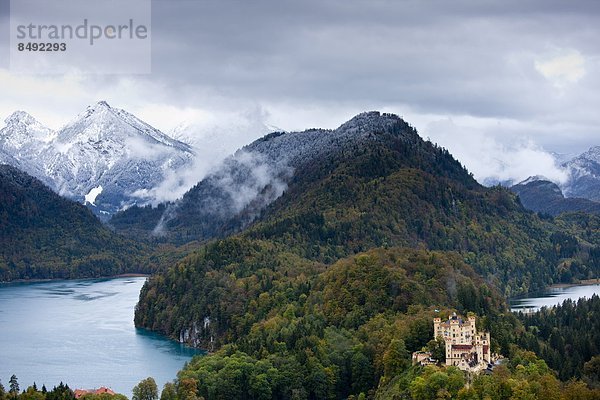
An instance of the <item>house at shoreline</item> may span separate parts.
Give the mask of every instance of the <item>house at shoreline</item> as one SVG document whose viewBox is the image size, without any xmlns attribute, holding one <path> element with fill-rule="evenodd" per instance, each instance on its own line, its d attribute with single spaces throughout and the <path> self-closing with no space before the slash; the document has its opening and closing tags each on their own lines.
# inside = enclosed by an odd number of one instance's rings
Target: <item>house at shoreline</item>
<svg viewBox="0 0 600 400">
<path fill-rule="evenodd" d="M 490 336 L 489 332 L 478 332 L 476 326 L 476 316 L 470 316 L 465 320 L 454 313 L 446 320 L 442 321 L 442 318 L 434 318 L 434 338 L 443 338 L 445 345 L 446 366 L 455 366 L 464 371 L 473 372 L 480 372 L 488 368 L 493 364 L 490 346 Z M 431 358 L 431 353 L 423 351 L 413 353 L 413 364 L 430 365 L 439 361 Z"/>
<path fill-rule="evenodd" d="M 78 399 L 87 394 L 102 394 L 115 395 L 115 392 L 108 388 L 104 387 L 101 387 L 97 389 L 75 389 L 74 394 L 74 398 Z"/>
</svg>

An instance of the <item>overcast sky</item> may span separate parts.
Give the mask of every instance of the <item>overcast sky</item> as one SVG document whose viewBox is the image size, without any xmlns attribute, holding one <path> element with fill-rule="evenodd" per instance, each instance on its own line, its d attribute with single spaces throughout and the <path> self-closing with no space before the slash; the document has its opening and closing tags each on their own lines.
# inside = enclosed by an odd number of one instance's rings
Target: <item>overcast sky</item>
<svg viewBox="0 0 600 400">
<path fill-rule="evenodd" d="M 195 123 L 205 129 L 215 129 L 236 147 L 239 141 L 250 141 L 263 133 L 257 126 L 273 126 L 290 131 L 314 127 L 334 128 L 360 111 L 377 110 L 397 113 L 417 128 L 421 135 L 445 146 L 479 178 L 522 179 L 535 173 L 561 179 L 547 152 L 579 153 L 600 142 L 600 2 L 596 1 L 341 1 L 286 1 L 166 0 L 152 1 L 152 73 L 148 75 L 84 75 L 52 76 L 12 74 L 8 68 L 8 1 L 1 0 L 0 21 L 4 35 L 0 41 L 0 115 L 6 116 L 18 108 L 29 112 L 44 123 L 56 129 L 93 102 L 102 99 L 119 108 L 124 108 L 166 132 L 183 123 Z M 237 132 L 229 139 L 226 132 L 230 125 Z"/>
</svg>

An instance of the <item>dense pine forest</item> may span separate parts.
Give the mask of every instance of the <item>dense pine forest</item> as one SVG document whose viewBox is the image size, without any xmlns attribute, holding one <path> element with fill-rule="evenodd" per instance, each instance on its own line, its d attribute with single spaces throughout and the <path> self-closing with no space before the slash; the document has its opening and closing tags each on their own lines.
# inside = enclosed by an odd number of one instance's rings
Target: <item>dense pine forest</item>
<svg viewBox="0 0 600 400">
<path fill-rule="evenodd" d="M 519 318 L 525 328 L 516 340 L 519 345 L 533 351 L 546 361 L 553 370 L 557 371 L 560 379 L 565 380 L 572 378 L 583 378 L 595 387 L 600 387 L 600 297 L 596 295 L 589 299 L 581 299 L 577 301 L 567 300 L 561 305 L 550 308 L 545 308 L 536 313 L 520 315 Z"/>
<path fill-rule="evenodd" d="M 189 246 L 176 247 L 168 244 L 156 246 L 117 234 L 103 224 L 84 206 L 59 196 L 35 178 L 7 165 L 0 165 L 0 282 L 21 279 L 66 279 L 104 277 L 127 273 L 152 273 L 172 263 L 191 251 Z"/>
<path fill-rule="evenodd" d="M 116 235 L 108 229 L 85 207 L 63 198 L 53 192 L 36 179 L 10 166 L 2 165 L 0 169 L 0 247 L 0 280 L 93 277 L 114 275 L 125 272 L 150 272 L 154 269 L 151 264 L 143 261 L 148 250 L 146 246 L 133 240 Z"/>
</svg>

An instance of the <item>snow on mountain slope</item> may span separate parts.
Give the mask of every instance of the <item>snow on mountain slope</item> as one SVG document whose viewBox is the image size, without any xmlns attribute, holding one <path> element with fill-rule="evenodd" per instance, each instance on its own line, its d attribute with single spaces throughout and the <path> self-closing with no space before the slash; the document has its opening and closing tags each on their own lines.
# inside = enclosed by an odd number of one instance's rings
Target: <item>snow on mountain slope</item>
<svg viewBox="0 0 600 400">
<path fill-rule="evenodd" d="M 518 183 L 517 185 L 526 185 L 530 183 L 540 181 L 544 181 L 551 182 L 551 180 L 546 177 L 542 175 L 534 175 L 536 176 L 532 176 Z"/>
<path fill-rule="evenodd" d="M 5 127 L 0 130 L 0 162 L 11 165 L 24 171 L 36 177 L 46 184 L 52 186 L 50 178 L 44 174 L 43 164 L 38 156 L 50 145 L 57 133 L 44 126 L 33 117 L 24 111 L 16 111 L 5 119 Z"/>
<path fill-rule="evenodd" d="M 398 122 L 398 117 L 391 114 L 384 114 L 374 111 L 361 113 L 334 130 L 312 129 L 300 132 L 278 132 L 272 133 L 242 148 L 244 152 L 258 153 L 270 163 L 275 165 L 282 164 L 296 168 L 304 162 L 310 161 L 325 153 L 341 148 L 346 143 L 373 136 L 375 132 L 384 132 Z M 410 138 L 406 140 L 416 140 L 417 136 Z"/>
<path fill-rule="evenodd" d="M 15 166 L 20 164 L 14 157 L 4 151 L 5 150 L 0 149 L 0 165 L 6 164 L 10 165 Z"/>
<path fill-rule="evenodd" d="M 596 201 L 600 201 L 600 146 L 596 146 L 591 148 L 587 151 L 569 161 L 562 165 L 567 168 L 569 172 L 569 182 L 562 188 L 567 197 L 580 197 Z"/>
<path fill-rule="evenodd" d="M 174 140 L 123 110 L 113 108 L 104 102 L 99 102 L 79 115 L 58 132 L 52 153 L 47 157 L 46 172 L 56 182 L 59 193 L 76 198 L 80 201 L 94 188 L 102 185 L 103 191 L 95 200 L 96 206 L 111 214 L 124 207 L 130 206 L 138 200 L 134 193 L 144 189 L 148 190 L 161 183 L 166 173 L 183 167 L 192 161 L 193 152 L 190 146 Z"/>
<path fill-rule="evenodd" d="M 575 157 L 569 161 L 565 162 L 564 166 L 571 168 L 574 176 L 577 177 L 585 175 L 589 175 L 600 176 L 600 146 L 594 146 L 587 151 Z"/>
<path fill-rule="evenodd" d="M 24 112 L 16 112 L 6 120 L 6 127 L 0 131 L 0 150 L 12 157 L 5 161 L 37 177 L 49 185 L 60 194 L 83 203 L 94 194 L 93 190 L 102 187 L 102 192 L 94 196 L 94 201 L 87 203 L 97 215 L 107 216 L 141 201 L 135 194 L 141 190 L 149 190 L 161 183 L 167 173 L 186 167 L 193 162 L 194 152 L 190 146 L 171 138 L 127 112 L 110 106 L 102 101 L 88 108 L 59 131 L 54 132 L 44 127 L 32 117 Z"/>
<path fill-rule="evenodd" d="M 57 136 L 55 132 L 39 123 L 34 117 L 23 111 L 16 111 L 5 120 L 6 126 L 0 132 L 0 141 L 4 150 L 20 151 L 28 148 L 34 146 L 45 144 L 53 140 Z"/>
<path fill-rule="evenodd" d="M 567 198 L 584 199 L 600 202 L 600 146 L 594 146 L 584 153 L 575 156 L 562 153 L 551 153 L 555 160 L 556 165 L 564 171 L 567 179 L 560 181 L 554 181 L 542 175 L 533 176 L 524 181 L 514 185 L 511 183 L 505 186 L 522 188 L 535 181 L 544 181 L 551 182 L 563 192 L 560 194 Z M 538 171 L 542 174 L 548 171 Z M 562 201 L 561 204 L 567 204 Z"/>
<path fill-rule="evenodd" d="M 300 132 L 278 132 L 272 133 L 244 147 L 225 160 L 179 200 L 154 209 L 131 209 L 117 215 L 110 221 L 116 229 L 133 232 L 139 228 L 136 221 L 143 220 L 144 230 L 152 218 L 156 222 L 153 233 L 160 236 L 176 232 L 174 240 L 184 242 L 191 239 L 203 239 L 216 236 L 233 218 L 241 227 L 251 223 L 264 208 L 283 194 L 289 181 L 294 177 L 294 171 L 318 161 L 322 157 L 340 152 L 349 147 L 360 147 L 363 142 L 381 140 L 379 133 L 393 133 L 407 143 L 415 143 L 421 140 L 415 131 L 396 115 L 367 112 L 358 115 L 335 130 L 313 129 Z"/>
</svg>

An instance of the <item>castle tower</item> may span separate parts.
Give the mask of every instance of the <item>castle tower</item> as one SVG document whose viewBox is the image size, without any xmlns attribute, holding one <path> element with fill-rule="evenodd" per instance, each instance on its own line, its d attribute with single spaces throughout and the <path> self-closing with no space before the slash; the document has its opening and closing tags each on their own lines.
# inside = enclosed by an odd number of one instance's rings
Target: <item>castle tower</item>
<svg viewBox="0 0 600 400">
<path fill-rule="evenodd" d="M 434 318 L 434 339 L 435 339 L 440 336 L 443 336 L 443 333 L 441 327 L 441 318 Z"/>
</svg>

